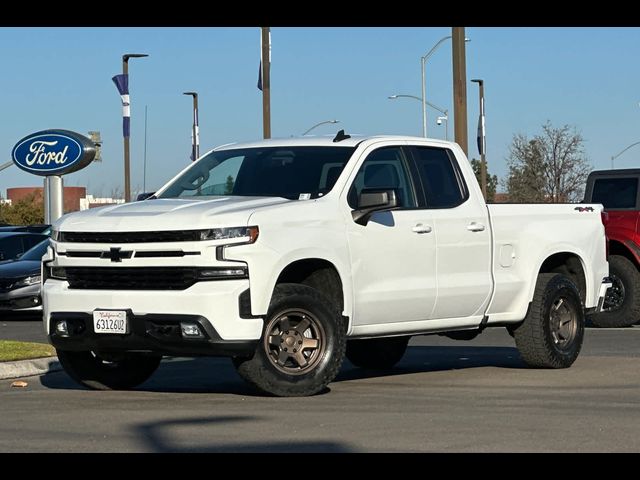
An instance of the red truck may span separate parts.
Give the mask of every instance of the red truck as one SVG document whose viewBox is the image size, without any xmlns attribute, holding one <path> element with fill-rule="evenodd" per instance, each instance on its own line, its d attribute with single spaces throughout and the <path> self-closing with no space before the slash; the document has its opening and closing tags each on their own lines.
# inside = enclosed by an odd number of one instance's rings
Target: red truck
<svg viewBox="0 0 640 480">
<path fill-rule="evenodd" d="M 609 289 L 601 313 L 590 316 L 593 325 L 600 327 L 628 327 L 640 321 L 640 198 L 639 193 L 640 169 L 596 170 L 589 175 L 585 192 L 585 203 L 602 203 L 607 217 L 605 221 L 605 229 L 609 241 L 608 246 L 610 275 L 614 285 Z"/>
</svg>

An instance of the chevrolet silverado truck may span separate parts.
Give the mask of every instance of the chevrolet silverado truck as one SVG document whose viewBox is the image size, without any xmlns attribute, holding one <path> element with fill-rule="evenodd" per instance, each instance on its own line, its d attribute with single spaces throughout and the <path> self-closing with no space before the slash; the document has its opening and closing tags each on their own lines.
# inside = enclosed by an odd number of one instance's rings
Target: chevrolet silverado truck
<svg viewBox="0 0 640 480">
<path fill-rule="evenodd" d="M 77 382 L 95 389 L 131 389 L 151 376 L 164 356 L 230 356 L 239 375 L 262 392 L 278 396 L 308 396 L 323 390 L 336 377 L 345 357 L 360 368 L 391 368 L 403 357 L 410 336 L 438 333 L 457 339 L 470 339 L 488 327 L 506 327 L 512 335 L 526 365 L 541 368 L 567 368 L 577 359 L 583 341 L 585 313 L 598 310 L 609 287 L 602 205 L 486 205 L 465 153 L 453 142 L 399 136 L 355 137 L 339 132 L 335 138 L 309 137 L 220 146 L 191 164 L 146 200 L 69 214 L 55 222 L 50 247 L 43 260 L 44 326 L 65 370 Z"/>
<path fill-rule="evenodd" d="M 610 276 L 613 286 L 608 290 L 601 312 L 590 316 L 591 323 L 599 327 L 628 327 L 640 321 L 640 202 L 639 191 L 640 169 L 596 170 L 589 175 L 585 192 L 585 203 L 599 203 L 603 205 L 606 217 L 605 229 L 609 242 L 609 254 Z"/>
</svg>

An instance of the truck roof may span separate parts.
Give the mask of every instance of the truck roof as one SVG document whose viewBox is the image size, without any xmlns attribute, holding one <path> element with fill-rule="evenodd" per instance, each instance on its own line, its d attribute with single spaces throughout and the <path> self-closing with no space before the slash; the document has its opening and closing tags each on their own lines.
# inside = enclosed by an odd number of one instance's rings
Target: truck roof
<svg viewBox="0 0 640 480">
<path fill-rule="evenodd" d="M 361 135 L 351 135 L 351 137 L 337 142 L 332 142 L 336 135 L 310 136 L 300 137 L 278 138 L 239 143 L 232 143 L 219 146 L 213 149 L 213 151 L 221 150 L 247 148 L 266 147 L 314 146 L 354 147 L 364 141 L 375 140 L 422 141 L 426 141 L 434 145 L 443 146 L 452 145 L 455 143 L 437 139 L 411 136 L 391 135 L 375 135 L 371 136 Z"/>
<path fill-rule="evenodd" d="M 589 176 L 615 176 L 632 175 L 632 176 L 636 175 L 640 175 L 640 169 L 634 168 L 630 169 L 623 169 L 601 170 L 595 170 L 591 172 Z"/>
</svg>

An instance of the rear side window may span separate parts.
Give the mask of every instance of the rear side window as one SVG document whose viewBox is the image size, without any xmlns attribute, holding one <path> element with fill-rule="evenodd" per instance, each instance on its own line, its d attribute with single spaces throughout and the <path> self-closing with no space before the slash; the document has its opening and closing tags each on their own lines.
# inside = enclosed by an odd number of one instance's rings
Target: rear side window
<svg viewBox="0 0 640 480">
<path fill-rule="evenodd" d="M 635 209 L 636 205 L 637 192 L 638 188 L 638 182 L 637 178 L 605 178 L 601 179 L 595 179 L 591 203 L 601 203 L 607 209 Z"/>
<path fill-rule="evenodd" d="M 430 147 L 414 147 L 416 164 L 426 198 L 426 207 L 439 209 L 456 207 L 465 201 L 466 197 L 466 190 L 460 174 L 455 169 L 450 157 L 445 149 Z"/>
</svg>

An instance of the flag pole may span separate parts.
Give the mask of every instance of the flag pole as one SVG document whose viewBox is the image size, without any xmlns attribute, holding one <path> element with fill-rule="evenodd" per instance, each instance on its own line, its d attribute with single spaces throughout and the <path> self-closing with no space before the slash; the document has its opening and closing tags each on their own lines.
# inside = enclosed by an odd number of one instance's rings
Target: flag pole
<svg viewBox="0 0 640 480">
<path fill-rule="evenodd" d="M 258 88 L 262 87 L 263 105 L 263 137 L 266 139 L 271 138 L 270 98 L 270 65 L 271 61 L 270 54 L 271 47 L 270 36 L 270 27 L 261 27 L 261 81 Z"/>
</svg>

